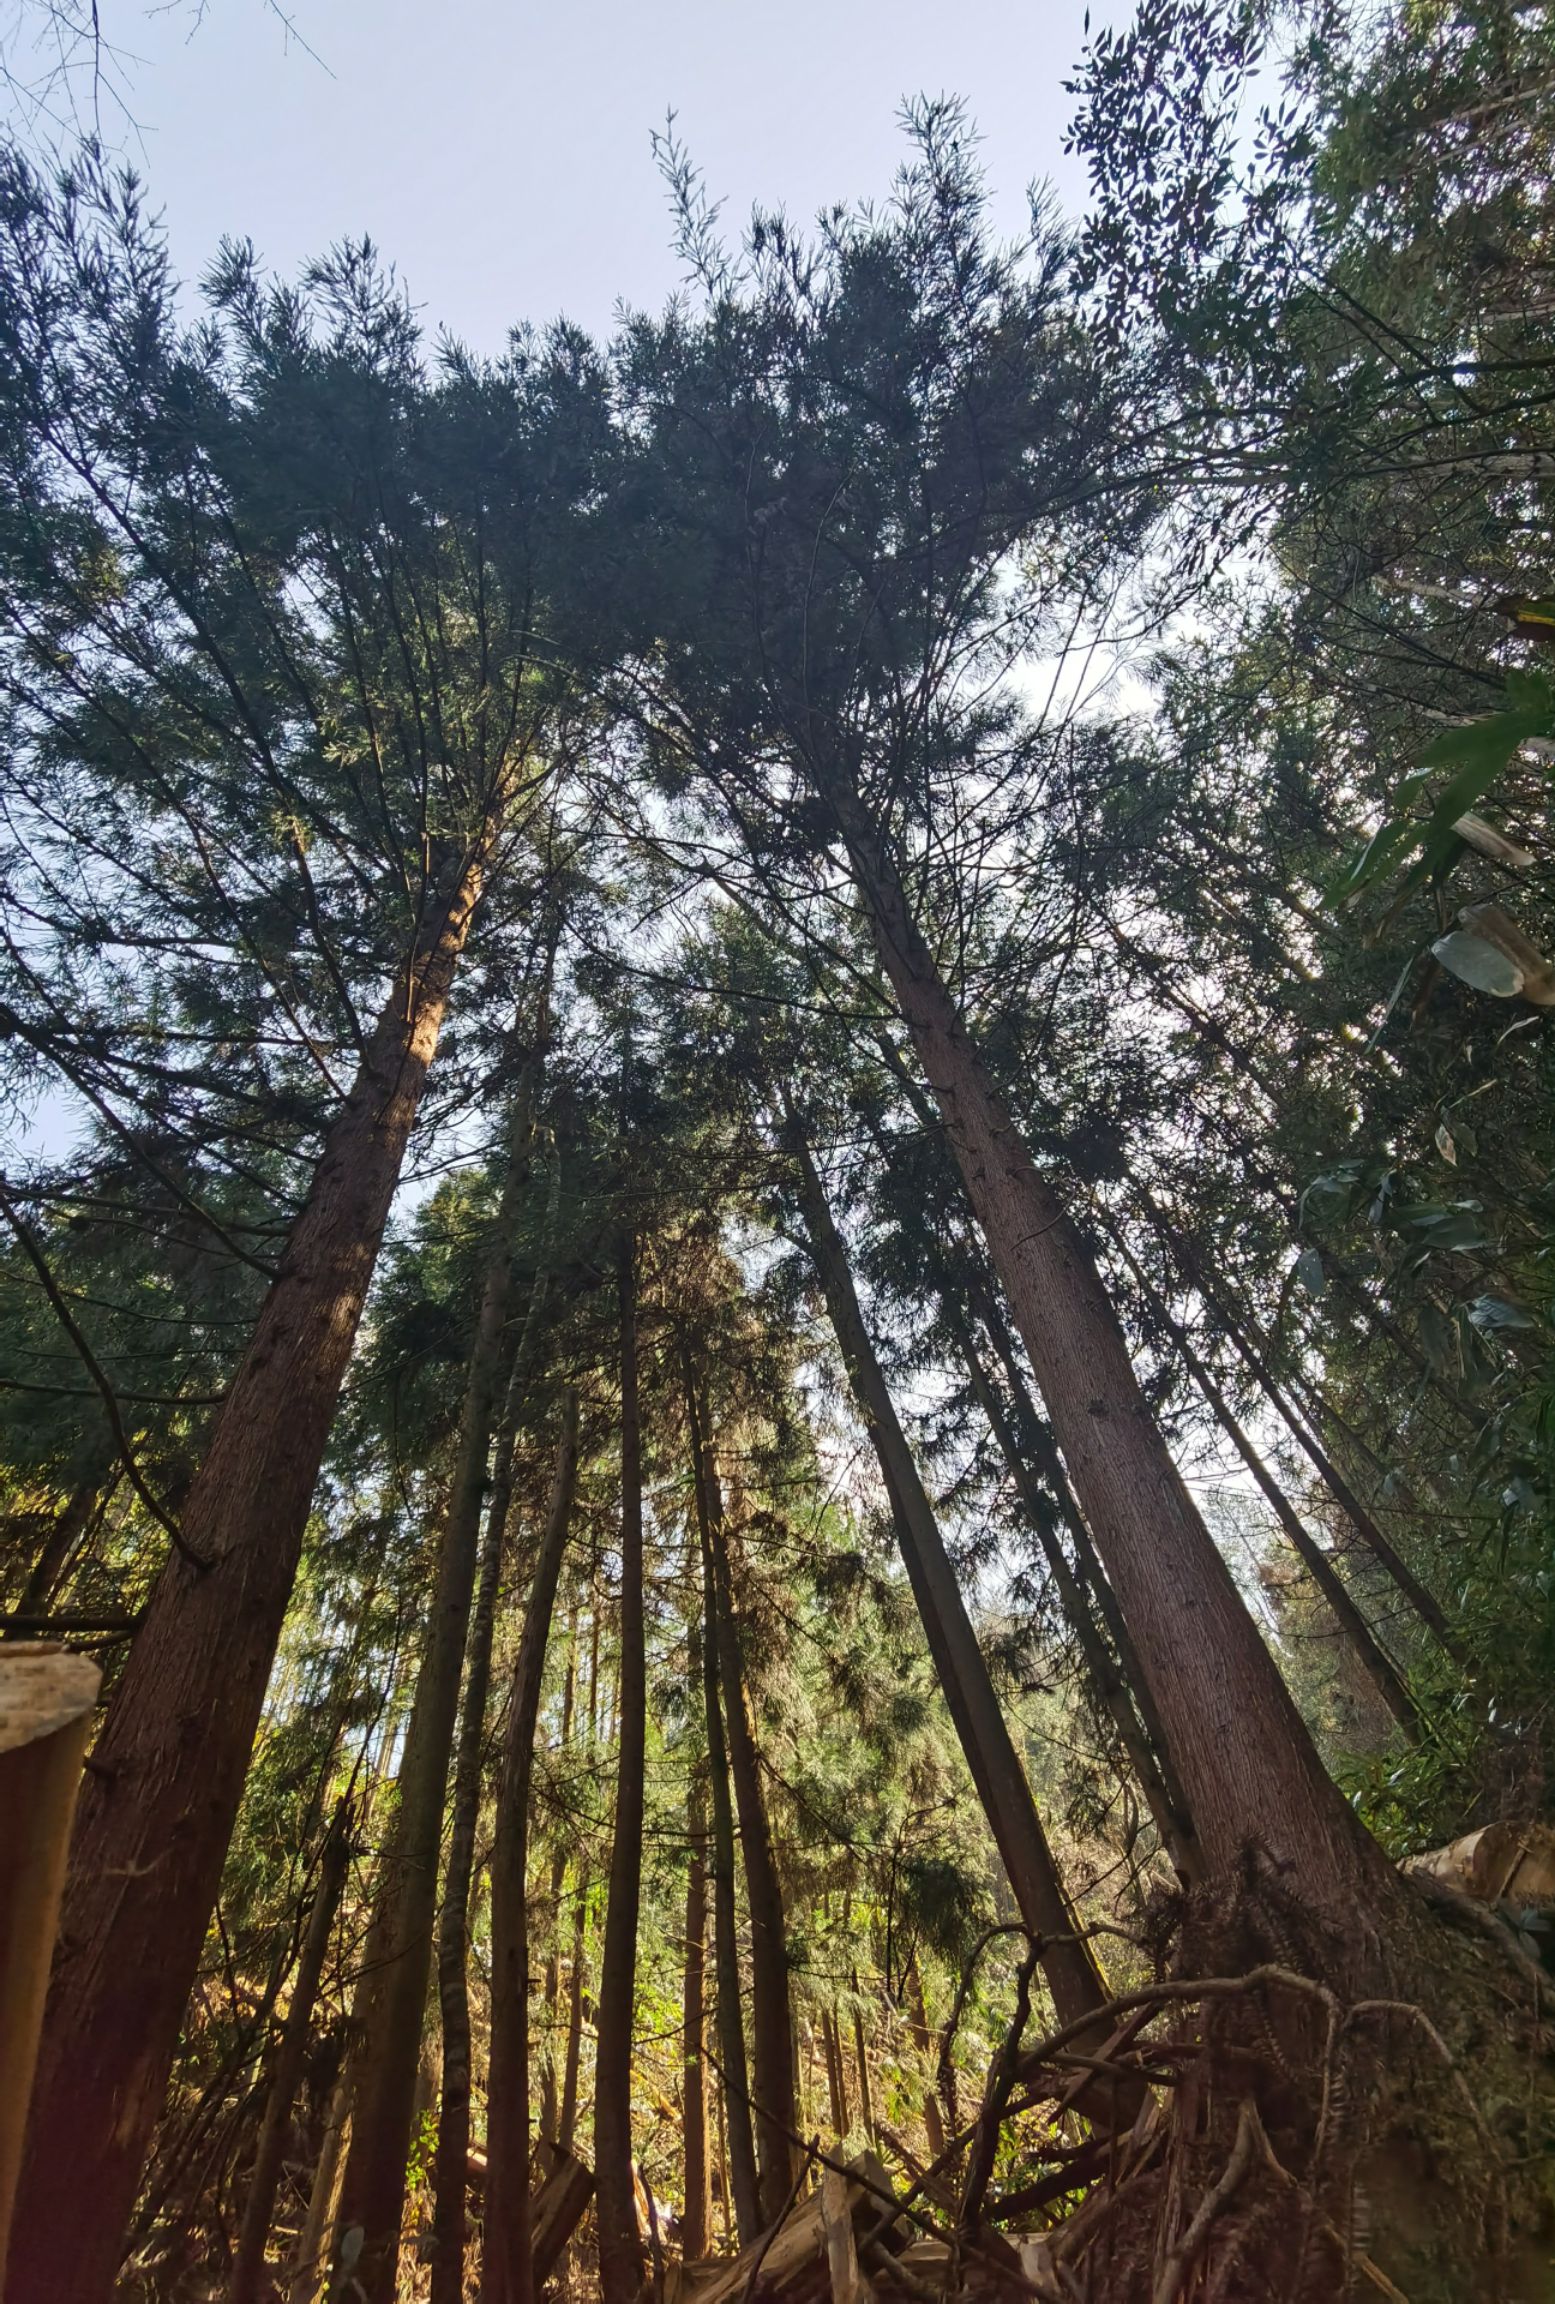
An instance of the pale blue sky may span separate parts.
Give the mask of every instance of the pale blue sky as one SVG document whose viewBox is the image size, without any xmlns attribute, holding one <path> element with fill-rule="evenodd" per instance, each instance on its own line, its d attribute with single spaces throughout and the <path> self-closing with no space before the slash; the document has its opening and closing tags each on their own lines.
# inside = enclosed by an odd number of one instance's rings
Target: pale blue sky
<svg viewBox="0 0 1555 2304">
<path fill-rule="evenodd" d="M 895 113 L 906 94 L 959 92 L 979 122 L 1000 225 L 1020 230 L 1028 182 L 1046 176 L 1076 206 L 1084 183 L 1060 146 L 1073 101 L 1062 90 L 1082 47 L 1084 0 L 789 0 L 784 8 L 733 0 L 444 0 L 294 0 L 294 19 L 322 62 L 293 45 L 261 0 L 211 0 L 198 28 L 183 0 L 159 11 L 134 0 L 103 0 L 104 26 L 119 49 L 138 58 L 128 82 L 138 134 L 107 110 L 104 123 L 142 168 L 186 275 L 200 269 L 223 231 L 250 235 L 268 261 L 286 271 L 343 234 L 370 233 L 403 274 L 426 317 L 490 351 L 513 320 L 565 314 L 596 332 L 608 329 L 617 298 L 653 307 L 677 284 L 662 193 L 648 138 L 674 104 L 682 134 L 729 218 L 742 218 L 756 197 L 806 219 L 824 202 L 885 192 L 901 147 Z"/>
</svg>

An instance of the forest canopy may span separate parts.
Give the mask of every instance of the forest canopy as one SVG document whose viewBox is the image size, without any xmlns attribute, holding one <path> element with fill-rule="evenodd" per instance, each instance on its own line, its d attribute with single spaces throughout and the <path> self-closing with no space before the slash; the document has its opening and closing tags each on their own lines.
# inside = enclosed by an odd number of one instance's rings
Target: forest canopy
<svg viewBox="0 0 1555 2304">
<path fill-rule="evenodd" d="M 64 168 L 0 154 L 0 1067 L 12 1111 L 0 1189 L 0 1673 L 59 1644 L 101 1668 L 35 2068 L 16 2065 L 6 2304 L 536 2302 L 1070 2299 L 1541 2298 L 1555 2260 L 1555 1355 L 1555 882 L 1551 875 L 1555 48 L 1546 11 L 1501 0 L 1241 8 L 1151 0 L 1088 39 L 1070 87 L 1083 212 L 1037 193 L 1018 243 L 994 232 L 971 118 L 948 98 L 908 104 L 895 182 L 800 229 L 775 208 L 731 231 L 673 132 L 657 144 L 684 290 L 604 339 L 523 323 L 492 359 L 433 336 L 370 241 L 277 279 L 239 239 L 184 282 L 138 180 L 88 145 Z"/>
</svg>

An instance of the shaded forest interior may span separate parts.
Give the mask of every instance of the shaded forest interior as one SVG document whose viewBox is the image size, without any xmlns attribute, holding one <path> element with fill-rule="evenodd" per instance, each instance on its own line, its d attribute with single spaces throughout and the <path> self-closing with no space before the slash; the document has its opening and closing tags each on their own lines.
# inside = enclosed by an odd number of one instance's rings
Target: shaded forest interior
<svg viewBox="0 0 1555 2304">
<path fill-rule="evenodd" d="M 537 2304 L 1178 2304 L 1555 2296 L 1555 1080 L 1555 674 L 1555 32 L 1544 7 L 1445 0 L 1264 12 L 1145 0 L 1127 27 L 1090 33 L 1071 86 L 1085 213 L 1037 197 L 1020 246 L 992 235 L 969 118 L 949 99 L 909 107 L 895 185 L 802 231 L 774 212 L 731 234 L 673 133 L 657 147 L 687 289 L 599 344 L 568 326 L 519 330 L 495 361 L 435 342 L 366 243 L 280 282 L 234 241 L 195 291 L 176 279 L 140 187 L 88 151 L 62 175 L 0 153 L 0 1065 L 18 1118 L 0 1184 L 0 2008 L 38 2007 L 0 2050 L 0 2248 L 5 2304 Z M 14 1982 L 28 1925 L 54 1944 L 48 1986 Z"/>
</svg>

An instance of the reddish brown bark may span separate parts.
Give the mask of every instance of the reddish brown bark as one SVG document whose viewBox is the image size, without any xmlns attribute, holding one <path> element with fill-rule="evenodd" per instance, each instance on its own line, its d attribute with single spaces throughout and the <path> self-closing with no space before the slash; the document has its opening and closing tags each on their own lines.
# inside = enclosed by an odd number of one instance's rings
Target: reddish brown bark
<svg viewBox="0 0 1555 2304">
<path fill-rule="evenodd" d="M 1118 1662 L 1114 1660 L 1086 1593 L 1063 1548 L 1053 1508 L 1039 1486 L 1019 1444 L 1010 1418 L 983 1363 L 967 1324 L 952 1310 L 953 1327 L 972 1387 L 1019 1494 L 1056 1587 L 1064 1614 L 1076 1637 L 1097 1704 L 1110 1716 L 1173 1866 L 1186 1885 L 1201 1875 L 1202 1863 L 1182 1801 L 1174 1794 L 1138 1713 Z"/>
<path fill-rule="evenodd" d="M 1361 1949 L 1357 1915 L 1401 1908 L 1404 1891 L 1331 1780 L 1192 1500 L 1140 1389 L 1118 1321 L 1093 1259 L 1055 1192 L 1038 1172 L 911 915 L 899 874 L 856 792 L 840 778 L 828 788 L 881 959 L 941 1115 L 945 1132 L 1019 1328 L 1083 1511 L 1132 1635 L 1211 1871 L 1229 1871 L 1252 1840 L 1289 1867 L 1305 1893 Z"/>
<path fill-rule="evenodd" d="M 325 1445 L 452 982 L 481 890 L 482 855 L 470 855 L 433 915 L 366 1045 L 356 1079 L 335 1122 L 180 1516 L 185 1546 L 163 1568 L 110 1708 L 81 1797 L 45 2043 L 32 2105 L 20 2220 L 8 2270 L 7 2304 L 105 2304 L 216 1894 Z"/>
</svg>

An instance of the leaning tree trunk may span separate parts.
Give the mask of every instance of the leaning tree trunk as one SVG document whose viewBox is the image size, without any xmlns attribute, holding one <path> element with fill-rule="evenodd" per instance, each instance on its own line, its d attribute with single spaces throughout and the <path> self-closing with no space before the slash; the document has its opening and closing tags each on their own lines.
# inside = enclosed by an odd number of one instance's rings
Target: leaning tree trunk
<svg viewBox="0 0 1555 2304">
<path fill-rule="evenodd" d="M 711 2190 L 708 2145 L 708 2093 L 705 2048 L 705 1992 L 707 1900 L 707 1846 L 706 1781 L 700 1769 L 694 1769 L 688 1793 L 688 1852 L 683 1993 L 683 2063 L 682 2070 L 684 2206 L 681 2224 L 682 2256 L 687 2261 L 707 2256 L 711 2243 Z"/>
<path fill-rule="evenodd" d="M 1226 1333 L 1271 1405 L 1282 1419 L 1361 1542 L 1401 1592 L 1448 1655 L 1461 1665 L 1466 1664 L 1466 1650 L 1454 1633 L 1439 1602 L 1401 1556 L 1302 1417 L 1298 1416 L 1271 1374 L 1266 1361 L 1221 1300 L 1199 1281 L 1206 1304 L 1218 1316 Z"/>
<path fill-rule="evenodd" d="M 1106 1993 L 1072 1913 L 1025 1774 L 962 1597 L 942 1536 L 865 1325 L 841 1239 L 802 1130 L 791 1119 L 787 1130 L 810 1245 L 845 1365 L 880 1464 L 905 1566 L 951 1718 L 1026 1927 L 1040 1940 L 1043 1967 L 1059 2019 L 1067 2024 L 1104 2005 Z"/>
<path fill-rule="evenodd" d="M 50 1526 L 16 1602 L 16 1613 L 25 1619 L 44 1612 L 116 1487 L 118 1474 L 110 1473 L 106 1481 L 97 1475 L 77 1484 Z"/>
<path fill-rule="evenodd" d="M 535 1738 L 550 1630 L 572 1511 L 578 1464 L 578 1399 L 570 1390 L 563 1405 L 563 1423 L 547 1516 L 531 1580 L 510 1702 L 506 1749 L 493 1835 L 491 2021 L 487 2113 L 487 2193 L 482 2284 L 482 2304 L 534 2304 L 534 2273 L 529 2216 L 530 2138 L 527 1881 L 530 1795 Z"/>
<path fill-rule="evenodd" d="M 635 1240 L 629 1233 L 622 1248 L 620 1275 L 622 1509 L 620 1659 L 617 1792 L 597 2020 L 595 2107 L 596 2210 L 602 2304 L 635 2304 L 644 2274 L 635 2198 L 631 2126 L 632 2063 L 645 1792 L 646 1682 L 643 1569 L 643 1509 L 636 1328 Z"/>
<path fill-rule="evenodd" d="M 1378 1698 L 1411 1741 L 1419 1742 L 1425 1731 L 1425 1722 L 1405 1679 L 1381 1645 L 1335 1565 L 1311 1534 L 1241 1423 L 1216 1380 L 1180 1326 L 1167 1319 L 1168 1329 L 1192 1378 L 1274 1514 L 1277 1522 L 1312 1578 Z"/>
<path fill-rule="evenodd" d="M 1372 1932 L 1355 1921 L 1404 1909 L 1405 1890 L 1330 1778 L 1149 1411 L 1097 1266 L 1054 1190 L 1041 1178 L 912 916 L 901 878 L 855 788 L 838 778 L 827 785 L 879 954 L 941 1114 L 946 1136 L 1022 1335 L 1076 1492 L 1136 1646 L 1211 1871 L 1229 1873 L 1254 1839 L 1301 1882 L 1304 1895 L 1343 1930 L 1362 1965 Z"/>
<path fill-rule="evenodd" d="M 755 2244 L 762 2222 L 744 2028 L 735 1892 L 736 1844 L 720 1685 L 714 1570 L 705 1528 L 696 1430 L 693 1426 L 693 1477 L 699 1529 L 703 1592 L 701 1659 L 705 1732 L 708 1751 L 711 1820 L 710 1869 L 713 1897 L 717 2035 L 721 2074 L 720 2102 L 724 2107 L 725 2225 L 732 2211 L 736 2236 L 742 2248 Z"/>
<path fill-rule="evenodd" d="M 411 1130 L 483 879 L 484 847 L 464 858 L 449 893 L 436 905 L 365 1047 L 355 1081 L 336 1119 L 181 1513 L 181 1543 L 163 1567 L 118 1685 L 82 1791 L 43 2056 L 31 2108 L 20 2223 L 11 2251 L 6 2304 L 106 2304 L 217 1891 L 324 1450 Z"/>
<path fill-rule="evenodd" d="M 1008 1413 L 958 1306 L 947 1304 L 957 1345 L 974 1391 L 1047 1563 L 1066 1618 L 1074 1632 L 1098 1704 L 1111 1720 L 1179 1880 L 1188 1886 L 1202 1875 L 1202 1862 L 1181 1797 L 1175 1796 L 1138 1712 L 1118 1662 L 1114 1659 L 1059 1534 L 1055 1512 L 1020 1448 Z"/>
<path fill-rule="evenodd" d="M 1032 1458 L 1055 1499 L 1069 1536 L 1083 1591 L 1109 1637 L 1134 1704 L 1160 1764 L 1174 1810 L 1187 1817 L 1188 1805 L 1171 1755 L 1168 1741 L 1134 1642 L 1098 1556 L 1061 1457 L 1033 1399 L 1016 1346 L 991 1285 L 980 1275 L 971 1288 L 979 1319 L 1001 1367 L 1016 1416 L 1016 1436 L 1022 1459 Z M 1202 1868 L 1202 1855 L 1195 1836 L 1195 1851 Z"/>
<path fill-rule="evenodd" d="M 320 1857 L 319 1874 L 265 2105 L 248 2195 L 227 2292 L 227 2304 L 258 2304 L 265 2285 L 265 2258 L 293 2104 L 307 2062 L 316 1999 L 350 1859 L 352 1807 L 347 1797 L 338 1803 Z"/>
<path fill-rule="evenodd" d="M 426 2013 L 444 1812 L 475 1581 L 482 1507 L 500 1391 L 508 1367 L 507 1324 L 512 1292 L 512 1252 L 523 1192 L 539 1052 L 526 1058 L 515 1097 L 504 1186 L 489 1238 L 476 1332 L 467 1367 L 455 1468 L 440 1543 L 435 1583 L 400 1779 L 400 1797 L 363 1959 L 362 1982 L 355 2005 L 352 2134 L 341 2191 L 334 2296 L 362 2304 L 391 2304 L 396 2280 L 408 2158 L 414 2123 L 417 2071 Z M 349 2265 L 338 2259 L 348 2234 L 354 2254 Z"/>
<path fill-rule="evenodd" d="M 795 2090 L 796 2064 L 785 1907 L 774 1855 L 732 1601 L 726 1531 L 706 1407 L 697 1405 L 694 1385 L 690 1392 L 697 1503 L 702 1539 L 712 1566 L 713 1611 L 710 1630 L 716 1649 L 730 1770 L 739 1824 L 751 1928 L 752 2088 L 761 2213 L 769 2225 L 782 2214 L 794 2184 L 797 2114 Z"/>
<path fill-rule="evenodd" d="M 498 1587 L 515 1474 L 517 1424 L 531 1378 L 547 1293 L 547 1274 L 544 1263 L 537 1272 L 508 1381 L 494 1451 L 494 1475 L 488 1504 L 471 1625 L 452 1794 L 449 1843 L 437 1940 L 438 1988 L 442 2036 L 442 2082 L 434 2173 L 433 2246 L 430 2304 L 461 2304 L 466 2230 L 472 2063 L 468 1978 L 468 1923 L 481 1792 L 487 1706 Z M 554 1224 L 561 1167 L 554 1165 L 546 1237 Z"/>
</svg>

